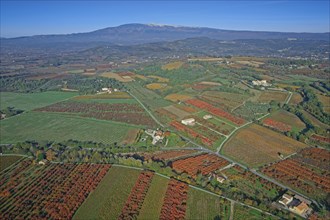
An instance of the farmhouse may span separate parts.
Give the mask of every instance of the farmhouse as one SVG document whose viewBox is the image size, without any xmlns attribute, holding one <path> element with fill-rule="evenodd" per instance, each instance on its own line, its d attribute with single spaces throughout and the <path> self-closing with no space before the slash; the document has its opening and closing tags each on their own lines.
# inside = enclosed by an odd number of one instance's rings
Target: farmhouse
<svg viewBox="0 0 330 220">
<path fill-rule="evenodd" d="M 160 130 L 156 130 L 148 129 L 144 132 L 149 135 L 153 138 L 152 143 L 154 146 L 158 141 L 162 141 L 164 138 L 164 134 L 166 134 L 162 131 Z"/>
<path fill-rule="evenodd" d="M 6 118 L 6 114 L 1 114 L 1 119 L 5 119 Z"/>
<path fill-rule="evenodd" d="M 305 202 L 300 202 L 300 204 L 296 206 L 289 208 L 291 210 L 294 212 L 295 212 L 300 215 L 304 216 L 310 208 L 309 207 Z"/>
<path fill-rule="evenodd" d="M 223 183 L 226 179 L 225 178 L 221 176 L 217 176 L 217 178 L 216 178 L 219 183 Z"/>
<path fill-rule="evenodd" d="M 214 174 L 216 173 L 211 173 L 209 177 L 209 181 L 210 180 L 213 178 L 217 180 L 217 182 L 222 183 L 228 178 L 226 178 L 220 175 Z"/>
<path fill-rule="evenodd" d="M 287 194 L 284 194 L 280 200 L 279 199 L 279 203 L 285 206 L 287 206 L 291 201 L 292 203 L 293 198 L 294 197 Z"/>
<path fill-rule="evenodd" d="M 272 85 L 266 82 L 268 81 L 264 80 L 254 80 L 253 82 L 252 80 L 252 85 L 257 86 L 262 86 L 267 87 Z"/>
<path fill-rule="evenodd" d="M 283 205 L 291 211 L 304 217 L 306 217 L 311 214 L 312 210 L 310 207 L 311 203 L 312 202 L 298 195 L 293 196 L 286 194 L 285 193 L 279 201 L 279 203 Z"/>
<path fill-rule="evenodd" d="M 212 117 L 212 115 L 205 115 L 204 114 L 203 119 L 208 120 L 206 119 L 211 119 Z"/>
<path fill-rule="evenodd" d="M 111 88 L 103 88 L 101 89 L 102 93 L 109 93 L 109 95 L 112 91 Z"/>
<path fill-rule="evenodd" d="M 183 119 L 181 122 L 182 124 L 192 126 L 195 124 L 195 119 L 193 118 L 189 118 L 187 119 Z"/>
</svg>

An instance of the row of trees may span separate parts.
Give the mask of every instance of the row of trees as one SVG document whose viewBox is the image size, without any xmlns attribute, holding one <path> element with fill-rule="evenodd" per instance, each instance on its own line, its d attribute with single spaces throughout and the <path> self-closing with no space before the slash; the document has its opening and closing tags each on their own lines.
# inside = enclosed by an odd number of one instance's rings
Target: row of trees
<svg viewBox="0 0 330 220">
<path fill-rule="evenodd" d="M 119 90 L 126 90 L 125 86 L 120 82 L 115 79 L 108 78 L 102 77 L 90 77 L 84 76 L 77 74 L 72 74 L 63 79 L 58 78 L 50 79 L 44 79 L 36 80 L 28 79 L 27 76 L 18 76 L 0 77 L 0 84 L 1 86 L 0 91 L 21 92 L 27 93 L 34 92 L 39 92 L 51 90 L 58 90 L 63 87 L 78 90 L 82 94 L 93 94 L 99 91 L 103 88 L 115 88 Z"/>
</svg>

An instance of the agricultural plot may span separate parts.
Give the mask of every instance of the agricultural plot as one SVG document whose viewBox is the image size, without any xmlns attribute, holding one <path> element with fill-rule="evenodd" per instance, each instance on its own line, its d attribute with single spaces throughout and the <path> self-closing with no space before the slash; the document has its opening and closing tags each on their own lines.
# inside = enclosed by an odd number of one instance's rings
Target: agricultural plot
<svg viewBox="0 0 330 220">
<path fill-rule="evenodd" d="M 245 120 L 239 117 L 233 115 L 219 108 L 217 108 L 210 104 L 206 102 L 196 99 L 189 99 L 191 100 L 187 100 L 186 103 L 201 109 L 206 110 L 211 113 L 219 117 L 221 117 L 226 119 L 232 122 L 237 125 L 241 125 L 244 124 Z"/>
<path fill-rule="evenodd" d="M 318 143 L 322 143 L 330 145 L 330 137 L 329 135 L 326 137 L 315 134 L 314 134 L 309 138 L 312 140 Z"/>
<path fill-rule="evenodd" d="M 239 107 L 233 111 L 236 115 L 240 115 L 239 116 L 251 121 L 254 120 L 258 119 L 261 117 L 262 117 L 267 114 L 271 106 L 267 103 L 255 103 L 248 101 L 245 104 Z"/>
<path fill-rule="evenodd" d="M 74 99 L 72 100 L 84 103 L 94 103 L 99 104 L 97 103 L 112 104 L 138 104 L 138 102 L 134 99 L 120 99 L 114 98 L 116 99 L 80 99 L 78 100 Z"/>
<path fill-rule="evenodd" d="M 173 219 L 183 219 L 185 218 L 186 208 L 186 204 L 188 193 L 188 188 L 189 188 L 187 184 L 176 180 L 175 179 L 171 179 L 168 184 L 163 204 L 161 211 L 160 218 L 158 218 L 162 220 Z"/>
<path fill-rule="evenodd" d="M 164 99 L 174 102 L 178 102 L 183 101 L 190 99 L 191 99 L 191 96 L 182 94 L 172 93 L 174 94 L 171 94 L 167 95 Z"/>
<path fill-rule="evenodd" d="M 233 219 L 238 220 L 258 220 L 262 219 L 265 220 L 269 220 L 278 219 L 268 215 L 266 215 L 258 211 L 239 204 L 235 204 L 234 209 L 234 215 Z"/>
<path fill-rule="evenodd" d="M 136 140 L 138 135 L 140 131 L 141 130 L 136 128 L 133 128 L 129 129 L 125 137 L 121 143 L 126 145 L 128 144 L 132 144 L 136 142 L 138 140 Z"/>
<path fill-rule="evenodd" d="M 258 100 L 258 102 L 263 103 L 268 103 L 273 100 L 278 102 L 280 103 L 284 103 L 286 100 L 288 96 L 288 94 L 287 92 L 271 91 L 263 91 L 259 97 Z"/>
<path fill-rule="evenodd" d="M 0 121 L 0 128 L 1 138 L 0 143 L 7 144 L 12 143 L 23 142 L 27 140 L 46 141 L 50 140 L 59 142 L 71 139 L 85 141 L 90 141 L 101 142 L 106 144 L 110 144 L 116 142 L 121 142 L 126 136 L 128 130 L 136 127 L 119 123 L 101 120 L 87 118 L 77 117 L 67 114 L 66 114 L 35 112 L 31 112 L 3 120 Z"/>
<path fill-rule="evenodd" d="M 207 112 L 202 111 L 195 114 L 199 117 L 196 118 L 196 121 L 204 125 L 225 135 L 229 135 L 235 128 L 233 125 L 233 123 L 229 122 L 226 120 L 218 118 L 219 117 L 212 116 L 212 118 L 206 119 L 201 119 L 206 115 L 208 115 Z"/>
<path fill-rule="evenodd" d="M 154 90 L 159 90 L 164 89 L 168 86 L 167 85 L 166 83 L 149 83 L 151 84 L 147 84 L 146 87 L 147 89 Z"/>
<path fill-rule="evenodd" d="M 191 176 L 191 177 L 196 178 L 198 173 L 200 173 L 203 175 L 207 175 L 219 169 L 228 165 L 230 163 L 226 160 L 213 154 L 200 154 L 202 155 L 197 155 L 182 159 L 177 160 L 172 162 L 172 167 L 176 172 L 180 173 L 184 172 Z"/>
<path fill-rule="evenodd" d="M 294 188 L 298 191 L 311 197 L 317 200 L 321 201 L 325 199 L 327 193 L 330 193 L 330 174 L 329 170 L 330 158 L 330 152 L 324 149 L 310 148 L 303 150 L 299 153 L 293 157 L 270 165 L 260 170 L 267 175 Z"/>
<path fill-rule="evenodd" d="M 219 139 L 221 137 L 217 137 L 217 139 L 214 135 L 210 138 L 213 138 L 211 139 L 203 134 L 202 134 L 195 130 L 189 127 L 184 125 L 177 121 L 173 121 L 169 124 L 177 130 L 186 134 L 190 137 L 194 138 L 197 142 L 200 142 L 209 147 L 210 147 L 214 144 L 215 140 Z"/>
<path fill-rule="evenodd" d="M 0 172 L 4 170 L 8 167 L 14 164 L 18 161 L 22 159 L 24 157 L 18 156 L 11 156 L 1 155 L 0 158 Z"/>
<path fill-rule="evenodd" d="M 319 94 L 317 94 L 317 96 L 318 100 L 322 103 L 323 107 L 323 111 L 327 113 L 330 113 L 330 96 L 323 95 Z"/>
<path fill-rule="evenodd" d="M 107 99 L 105 100 L 112 99 L 132 99 L 132 98 L 128 93 L 124 92 L 113 92 L 111 93 L 107 93 L 91 95 L 85 95 L 77 96 L 72 99 L 77 100 L 88 100 L 93 99 L 91 100 L 100 99 Z"/>
<path fill-rule="evenodd" d="M 229 201 L 216 196 L 208 194 L 190 187 L 188 192 L 188 196 L 186 214 L 185 218 L 188 219 L 226 219 L 228 220 L 230 215 L 230 203 Z"/>
<path fill-rule="evenodd" d="M 92 103 L 69 101 L 61 102 L 52 105 L 37 109 L 34 111 L 46 112 L 50 112 L 69 113 L 78 115 L 82 117 L 92 118 L 104 120 L 108 120 L 126 123 L 130 124 L 150 126 L 151 127 L 155 125 L 155 123 L 153 120 L 145 111 L 140 105 L 136 104 L 115 103 L 111 104 L 103 103 Z"/>
<path fill-rule="evenodd" d="M 232 93 L 226 92 L 208 91 L 206 91 L 202 93 L 201 98 L 204 100 L 210 101 L 211 103 L 215 103 L 221 107 L 228 110 L 231 110 L 237 107 L 242 104 L 250 97 L 249 95 Z"/>
<path fill-rule="evenodd" d="M 43 107 L 60 101 L 68 99 L 77 95 L 78 95 L 78 93 L 70 92 L 59 92 L 49 91 L 51 92 L 31 93 L 23 93 L 1 92 L 0 95 L 0 109 L 3 109 L 7 107 L 15 107 L 16 109 L 20 109 L 26 111 L 28 111 L 37 108 Z"/>
<path fill-rule="evenodd" d="M 141 208 L 152 180 L 154 173 L 149 171 L 145 171 L 141 172 L 133 188 L 132 189 L 130 194 L 125 204 L 119 217 L 119 219 L 136 219 L 139 214 Z"/>
<path fill-rule="evenodd" d="M 268 118 L 264 120 L 263 121 L 263 125 L 265 125 L 266 126 L 282 132 L 287 132 L 292 130 L 290 129 L 292 129 L 290 125 L 284 123 Z"/>
<path fill-rule="evenodd" d="M 147 108 L 150 108 L 154 110 L 156 109 L 170 105 L 171 105 L 171 102 L 168 101 L 163 99 L 161 96 L 151 90 L 145 88 L 137 82 L 134 82 L 126 84 L 127 87 L 133 95 L 137 97 Z"/>
<path fill-rule="evenodd" d="M 258 194 L 259 200 L 264 199 L 268 201 L 272 201 L 284 192 L 284 189 L 273 183 L 253 173 L 242 168 L 237 165 L 224 170 L 219 173 L 220 175 L 224 175 L 228 178 L 223 184 L 227 186 L 238 188 L 246 193 L 245 194 L 251 196 L 249 197 L 254 197 Z"/>
<path fill-rule="evenodd" d="M 140 171 L 132 169 L 123 168 L 117 167 L 112 167 L 103 179 L 95 190 L 85 201 L 77 211 L 73 219 L 118 219 L 135 183 L 140 175 Z"/>
<path fill-rule="evenodd" d="M 176 61 L 174 62 L 173 62 L 163 65 L 162 68 L 164 70 L 170 70 L 179 69 L 184 63 L 181 61 Z"/>
<path fill-rule="evenodd" d="M 71 219 L 77 209 L 92 191 L 96 188 L 98 184 L 106 174 L 111 165 L 83 164 L 49 164 L 41 167 L 37 166 L 29 166 L 25 169 L 21 170 L 19 165 L 16 169 L 6 172 L 1 175 L 2 183 L 0 187 L 0 193 L 3 197 L 0 197 L 0 215 L 1 219 L 39 219 L 43 218 L 48 219 Z M 28 192 L 29 196 L 25 196 Z"/>
<path fill-rule="evenodd" d="M 306 127 L 304 123 L 295 115 L 287 111 L 283 110 L 280 110 L 273 113 L 263 121 L 264 123 L 265 124 L 276 129 L 278 129 L 281 131 L 292 131 L 290 130 L 298 131 L 298 132 L 302 130 Z M 279 122 L 279 124 L 283 124 L 283 126 L 279 127 L 276 126 L 274 127 L 266 123 L 267 118 L 268 119 L 270 119 L 276 122 Z M 281 127 L 287 129 L 281 129 Z"/>
<path fill-rule="evenodd" d="M 211 84 L 207 84 L 199 82 L 200 83 L 196 83 L 191 86 L 191 88 L 197 91 L 204 91 L 216 86 L 217 85 Z"/>
<path fill-rule="evenodd" d="M 183 110 L 175 107 L 174 105 L 172 105 L 162 108 L 164 109 L 177 117 L 177 119 L 181 119 L 190 115 L 190 113 Z"/>
<path fill-rule="evenodd" d="M 309 120 L 311 121 L 314 126 L 319 127 L 323 129 L 330 129 L 330 125 L 325 124 L 320 121 L 308 112 L 303 110 L 302 111 L 303 115 Z"/>
<path fill-rule="evenodd" d="M 169 180 L 163 177 L 156 175 L 154 175 L 150 186 L 146 196 L 143 203 L 139 216 L 137 218 L 138 220 L 151 219 L 159 219 L 163 202 L 165 197 L 166 190 L 167 190 L 166 186 L 168 185 L 169 181 Z"/>
<path fill-rule="evenodd" d="M 268 163 L 273 162 L 280 159 L 279 154 L 286 156 L 293 153 L 302 148 L 307 147 L 307 145 L 303 143 L 294 140 L 276 132 L 258 125 L 253 124 L 241 130 L 240 130 L 226 143 L 222 149 L 222 153 L 234 159 L 250 166 L 255 167 Z"/>
<path fill-rule="evenodd" d="M 303 98 L 300 93 L 293 93 L 291 98 L 289 102 L 289 104 L 297 105 L 303 101 Z"/>
<path fill-rule="evenodd" d="M 172 147 L 176 147 L 174 148 L 181 147 L 185 147 L 188 143 L 187 141 L 181 138 L 178 134 L 172 133 L 167 137 L 166 138 L 165 143 L 165 147 L 171 148 Z"/>
<path fill-rule="evenodd" d="M 123 82 L 125 83 L 134 81 L 132 80 L 134 79 L 130 76 L 121 76 L 120 74 L 109 72 L 104 72 L 106 73 L 102 73 L 101 76 L 108 78 L 112 78 L 118 80 L 119 82 Z"/>
<path fill-rule="evenodd" d="M 153 75 L 146 76 L 149 78 L 155 79 L 160 83 L 168 83 L 169 81 L 169 79 L 167 78 L 162 77 Z"/>
</svg>

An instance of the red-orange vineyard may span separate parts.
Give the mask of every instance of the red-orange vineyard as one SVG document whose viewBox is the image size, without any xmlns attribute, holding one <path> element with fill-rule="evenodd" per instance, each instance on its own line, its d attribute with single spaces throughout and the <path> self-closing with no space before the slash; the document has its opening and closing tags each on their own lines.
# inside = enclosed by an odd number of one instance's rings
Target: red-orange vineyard
<svg viewBox="0 0 330 220">
<path fill-rule="evenodd" d="M 149 171 L 143 171 L 139 176 L 136 182 L 134 187 L 132 189 L 127 201 L 126 202 L 118 219 L 136 219 L 142 206 L 144 200 L 146 196 L 147 192 L 152 180 L 152 178 L 154 175 L 154 173 Z"/>
<path fill-rule="evenodd" d="M 186 206 L 188 194 L 188 185 L 182 182 L 178 181 L 172 178 L 169 182 L 165 196 L 164 202 L 161 210 L 160 219 L 163 220 L 178 220 L 185 219 Z"/>
</svg>

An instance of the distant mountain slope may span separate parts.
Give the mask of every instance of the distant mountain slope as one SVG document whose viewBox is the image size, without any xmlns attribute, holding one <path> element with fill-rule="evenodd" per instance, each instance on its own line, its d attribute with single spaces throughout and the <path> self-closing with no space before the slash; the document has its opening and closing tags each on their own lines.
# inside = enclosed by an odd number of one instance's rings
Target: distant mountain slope
<svg viewBox="0 0 330 220">
<path fill-rule="evenodd" d="M 276 39 L 270 39 L 264 40 L 260 39 L 256 40 L 249 39 L 228 41 L 218 40 L 203 37 L 201 38 L 191 38 L 169 42 L 161 42 L 136 45 L 112 45 L 93 48 L 79 52 L 79 55 L 88 57 L 94 55 L 121 58 L 138 57 L 140 58 L 157 57 L 161 59 L 168 57 L 177 56 L 183 57 L 190 56 L 225 56 L 229 55 L 236 56 L 240 55 L 249 56 L 260 56 L 283 57 L 290 57 L 299 56 L 308 58 L 312 57 L 325 58 L 329 56 L 329 42 L 320 40 L 298 40 Z"/>
<path fill-rule="evenodd" d="M 86 33 L 80 33 L 60 35 L 40 35 L 28 37 L 8 38 L 1 38 L 1 44 L 4 44 L 8 46 L 13 45 L 29 46 L 40 45 L 45 45 L 57 43 L 67 43 L 71 42 L 80 43 L 99 43 L 103 42 L 115 44 L 129 45 L 155 42 L 180 40 L 188 38 L 205 37 L 220 40 L 254 39 L 283 39 L 292 38 L 314 40 L 324 40 L 329 41 L 329 33 L 297 33 L 275 32 L 253 31 L 243 31 L 225 30 L 212 28 L 196 27 L 186 27 L 163 25 L 131 24 L 127 24 L 116 27 L 110 27 Z"/>
</svg>

